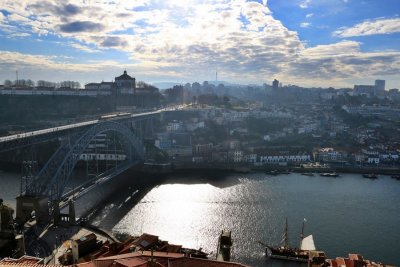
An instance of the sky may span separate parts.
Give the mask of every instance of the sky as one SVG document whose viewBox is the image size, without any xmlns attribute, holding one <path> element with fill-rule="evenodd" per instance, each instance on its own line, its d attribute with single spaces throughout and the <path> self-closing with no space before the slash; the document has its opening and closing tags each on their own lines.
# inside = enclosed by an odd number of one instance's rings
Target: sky
<svg viewBox="0 0 400 267">
<path fill-rule="evenodd" d="M 84 84 L 90 82 L 111 81 L 125 70 L 138 80 L 149 82 L 175 82 L 214 81 L 216 69 L 220 80 L 244 84 L 270 84 L 275 77 L 284 84 L 321 87 L 351 87 L 355 84 L 373 84 L 375 79 L 386 79 L 386 89 L 400 88 L 400 0 L 263 0 L 257 1 L 235 0 L 72 0 L 68 1 L 48 0 L 0 0 L 0 85 L 6 79 L 15 80 L 17 69 L 19 77 L 24 79 L 57 81 L 74 80 Z"/>
</svg>

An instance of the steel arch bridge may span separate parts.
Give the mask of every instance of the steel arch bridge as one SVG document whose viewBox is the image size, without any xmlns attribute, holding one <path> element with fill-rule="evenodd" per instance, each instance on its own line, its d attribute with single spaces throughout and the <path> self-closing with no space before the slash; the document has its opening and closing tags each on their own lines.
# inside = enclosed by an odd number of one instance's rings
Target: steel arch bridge
<svg viewBox="0 0 400 267">
<path fill-rule="evenodd" d="M 101 174 L 95 178 L 100 179 L 103 177 L 113 177 L 121 173 L 144 159 L 144 146 L 140 139 L 125 125 L 117 122 L 110 121 L 106 121 L 97 124 L 90 128 L 80 136 L 73 138 L 66 139 L 61 145 L 31 182 L 26 187 L 25 195 L 30 196 L 47 196 L 51 202 L 62 198 L 65 187 L 70 178 L 75 166 L 80 159 L 80 157 L 88 147 L 91 142 L 97 135 L 111 132 L 117 134 L 123 142 L 123 147 L 126 154 L 126 160 L 116 167 Z"/>
</svg>

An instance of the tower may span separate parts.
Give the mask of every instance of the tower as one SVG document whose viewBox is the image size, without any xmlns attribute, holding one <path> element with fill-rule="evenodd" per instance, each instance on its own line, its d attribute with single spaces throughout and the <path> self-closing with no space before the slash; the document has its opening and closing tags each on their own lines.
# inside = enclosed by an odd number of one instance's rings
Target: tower
<svg viewBox="0 0 400 267">
<path fill-rule="evenodd" d="M 273 89 L 276 90 L 279 88 L 279 81 L 276 79 L 275 78 L 272 84 Z"/>
<path fill-rule="evenodd" d="M 375 80 L 375 88 L 376 92 L 383 92 L 385 89 L 385 80 Z"/>
</svg>

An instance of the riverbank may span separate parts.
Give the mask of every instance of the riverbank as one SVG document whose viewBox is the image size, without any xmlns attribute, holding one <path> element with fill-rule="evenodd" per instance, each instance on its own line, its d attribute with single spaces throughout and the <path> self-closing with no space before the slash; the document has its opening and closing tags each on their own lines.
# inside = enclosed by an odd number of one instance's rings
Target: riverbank
<svg viewBox="0 0 400 267">
<path fill-rule="evenodd" d="M 151 173 L 154 174 L 165 174 L 165 175 L 173 173 L 190 174 L 200 173 L 198 174 L 218 176 L 227 173 L 240 173 L 263 172 L 277 171 L 277 173 L 283 172 L 306 173 L 308 172 L 313 173 L 320 173 L 333 172 L 342 173 L 365 174 L 371 173 L 385 175 L 400 175 L 400 167 L 374 167 L 344 166 L 310 167 L 306 167 L 289 165 L 285 166 L 277 165 L 270 165 L 256 166 L 248 164 L 241 164 L 221 163 L 217 164 L 213 163 L 208 164 L 186 163 L 181 163 L 179 164 L 171 164 L 171 166 L 168 170 L 164 169 L 161 171 L 157 172 L 157 169 L 153 169 Z"/>
</svg>

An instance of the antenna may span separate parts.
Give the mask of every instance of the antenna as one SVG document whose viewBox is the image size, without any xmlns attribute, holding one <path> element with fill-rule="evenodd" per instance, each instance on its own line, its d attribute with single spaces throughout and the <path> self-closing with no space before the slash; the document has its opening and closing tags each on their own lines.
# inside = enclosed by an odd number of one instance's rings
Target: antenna
<svg viewBox="0 0 400 267">
<path fill-rule="evenodd" d="M 18 81 L 18 70 L 16 70 L 16 84 L 17 86 L 19 82 Z"/>
</svg>

